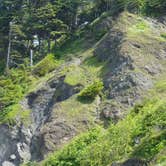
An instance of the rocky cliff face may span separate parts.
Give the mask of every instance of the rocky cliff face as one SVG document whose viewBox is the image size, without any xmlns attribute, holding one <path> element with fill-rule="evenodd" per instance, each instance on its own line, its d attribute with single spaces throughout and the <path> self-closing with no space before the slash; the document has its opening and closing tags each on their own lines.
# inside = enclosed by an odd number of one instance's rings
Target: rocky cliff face
<svg viewBox="0 0 166 166">
<path fill-rule="evenodd" d="M 53 106 L 57 103 L 65 100 L 79 91 L 80 85 L 76 86 L 71 86 L 65 83 L 64 82 L 64 77 L 59 78 L 53 79 L 43 85 L 40 89 L 35 92 L 30 93 L 24 100 L 20 102 L 23 110 L 31 109 L 31 123 L 27 126 L 18 122 L 17 126 L 12 127 L 5 125 L 1 125 L 0 128 L 1 133 L 0 138 L 0 165 L 8 165 L 9 163 L 12 165 L 19 165 L 23 161 L 28 161 L 33 160 L 38 161 L 43 159 L 44 155 L 46 155 L 49 151 L 54 150 L 51 146 L 49 150 L 45 142 L 49 140 L 47 137 L 51 137 L 52 145 L 58 145 L 72 138 L 76 133 L 74 127 L 67 124 L 61 119 L 55 118 L 52 122 L 52 114 Z"/>
<path fill-rule="evenodd" d="M 136 102 L 140 101 L 147 91 L 152 88 L 156 80 L 159 80 L 161 75 L 166 71 L 166 39 L 161 35 L 165 32 L 166 25 L 150 19 L 144 19 L 131 14 L 125 13 L 120 16 L 115 22 L 110 19 L 104 20 L 104 25 L 106 24 L 108 32 L 93 48 L 94 50 L 92 58 L 102 63 L 102 68 L 98 73 L 103 80 L 105 88 L 104 92 L 106 99 L 101 101 L 100 96 L 92 103 L 81 103 L 76 99 L 79 92 L 84 86 L 80 83 L 73 85 L 68 84 L 66 80 L 67 74 L 57 76 L 59 75 L 56 70 L 50 80 L 45 81 L 43 85 L 33 92 L 29 93 L 20 103 L 22 110 L 31 110 L 30 119 L 31 123 L 26 125 L 17 120 L 18 123 L 14 126 L 0 125 L 0 165 L 7 166 L 13 165 L 17 166 L 24 161 L 39 161 L 45 158 L 47 154 L 58 149 L 80 132 L 86 130 L 99 123 L 99 119 L 106 121 L 110 119 L 114 120 L 115 122 L 127 114 L 128 109 L 135 105 Z M 85 60 L 84 56 L 79 62 L 74 64 L 75 66 L 72 70 L 85 71 Z M 128 161 L 122 165 L 132 165 L 132 162 Z M 94 78 L 89 78 L 89 70 L 88 74 L 83 72 L 89 80 Z M 86 50 L 82 55 L 87 54 Z M 102 28 L 96 25 L 100 30 Z M 68 73 L 73 72 L 67 70 Z M 67 64 L 65 67 L 71 65 Z"/>
<path fill-rule="evenodd" d="M 147 91 L 152 88 L 155 83 L 166 70 L 166 40 L 162 38 L 162 34 L 165 33 L 165 25 L 155 20 L 149 19 L 150 18 L 145 19 L 135 16 L 131 14 L 122 14 L 114 25 L 109 32 L 105 35 L 100 43 L 96 47 L 94 54 L 98 59 L 100 61 L 104 61 L 107 63 L 104 67 L 105 72 L 102 76 L 105 84 L 105 88 L 107 92 L 107 99 L 112 101 L 104 104 L 103 103 L 102 114 L 105 118 L 112 118 L 114 119 L 124 117 L 122 116 L 126 114 L 125 110 L 135 105 L 136 102 L 140 101 Z"/>
</svg>

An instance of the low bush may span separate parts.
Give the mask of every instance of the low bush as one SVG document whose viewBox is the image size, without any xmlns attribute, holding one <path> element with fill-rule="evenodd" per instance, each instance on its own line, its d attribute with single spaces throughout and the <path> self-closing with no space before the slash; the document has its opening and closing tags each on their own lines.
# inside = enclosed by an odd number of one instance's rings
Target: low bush
<svg viewBox="0 0 166 166">
<path fill-rule="evenodd" d="M 18 107 L 15 107 L 15 103 L 16 105 L 28 90 L 31 80 L 29 76 L 30 73 L 24 69 L 13 69 L 8 72 L 8 75 L 0 77 L 0 123 L 6 122 L 9 120 L 7 120 L 9 116 L 11 117 L 14 115 L 12 114 L 7 114 L 10 112 L 16 112 L 16 111 Z M 11 123 L 13 122 L 8 122 Z"/>
<path fill-rule="evenodd" d="M 35 66 L 33 70 L 33 74 L 34 74 L 40 77 L 44 76 L 48 73 L 54 70 L 57 65 L 57 62 L 52 54 L 50 54 L 47 56 L 40 62 Z"/>
<path fill-rule="evenodd" d="M 89 100 L 87 99 L 93 100 L 102 90 L 104 88 L 103 83 L 102 81 L 95 81 L 95 82 L 85 88 L 80 92 L 78 96 L 79 98 L 85 100 Z"/>
</svg>

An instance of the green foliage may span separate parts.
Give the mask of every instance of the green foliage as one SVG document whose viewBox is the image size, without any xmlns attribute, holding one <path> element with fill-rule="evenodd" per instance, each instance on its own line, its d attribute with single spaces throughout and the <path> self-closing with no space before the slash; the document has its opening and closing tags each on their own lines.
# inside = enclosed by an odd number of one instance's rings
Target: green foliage
<svg viewBox="0 0 166 166">
<path fill-rule="evenodd" d="M 55 59 L 53 55 L 51 54 L 48 55 L 34 67 L 33 71 L 33 75 L 34 74 L 41 77 L 42 76 L 44 76 L 48 73 L 52 71 L 57 67 L 58 63 Z"/>
<path fill-rule="evenodd" d="M 80 99 L 87 100 L 89 99 L 92 100 L 102 91 L 104 87 L 103 86 L 103 82 L 99 81 L 95 81 L 95 82 L 88 86 L 84 89 L 82 90 L 78 96 Z"/>
<path fill-rule="evenodd" d="M 127 117 L 123 120 L 114 125 L 111 125 L 104 135 L 101 135 L 101 133 L 96 133 L 94 141 L 89 141 L 89 134 L 88 133 L 83 136 L 78 137 L 75 141 L 68 145 L 59 152 L 52 155 L 43 165 L 46 166 L 51 166 L 55 165 L 60 166 L 68 166 L 66 165 L 75 166 L 97 166 L 95 165 L 105 166 L 114 162 L 121 161 L 125 160 L 129 158 L 141 158 L 147 161 L 151 161 L 159 152 L 163 150 L 166 145 L 166 134 L 164 130 L 163 130 L 166 126 L 165 120 L 166 116 L 166 102 L 159 99 L 155 99 L 148 101 L 148 100 L 139 106 L 136 106 Z M 138 138 L 139 143 L 134 141 Z M 88 139 L 88 143 L 84 142 Z"/>
<path fill-rule="evenodd" d="M 10 60 L 9 67 L 17 66 L 24 63 L 24 58 L 28 58 L 29 60 L 30 50 L 33 50 L 34 55 L 33 60 L 37 61 L 46 54 L 51 52 L 51 44 L 54 43 L 54 45 L 61 45 L 68 37 L 70 33 L 77 27 L 75 19 L 78 11 L 79 6 L 81 5 L 81 1 L 79 0 L 66 1 L 62 0 L 54 1 L 56 0 L 50 1 L 40 1 L 10 0 L 4 0 L 0 6 L 0 16 L 1 14 L 0 23 L 0 50 L 1 58 L 6 59 L 7 51 L 9 43 L 9 38 L 11 42 L 10 56 Z M 10 33 L 10 38 L 8 37 Z"/>
<path fill-rule="evenodd" d="M 11 126 L 15 125 L 19 122 L 21 122 L 25 124 L 25 125 L 29 123 L 30 123 L 30 118 L 29 120 L 30 114 L 30 110 L 22 110 L 21 105 L 17 104 L 16 104 L 5 108 L 0 114 L 0 123 L 7 124 Z"/>
<path fill-rule="evenodd" d="M 166 33 L 161 33 L 161 38 L 162 36 L 165 40 L 166 38 Z"/>
<path fill-rule="evenodd" d="M 163 0 L 99 0 L 97 1 L 96 2 L 96 6 L 97 10 L 101 13 L 106 11 L 110 11 L 112 14 L 116 14 L 124 10 L 134 11 L 142 13 L 148 15 L 157 16 L 165 13 L 166 2 Z"/>
<path fill-rule="evenodd" d="M 164 132 L 157 135 L 158 136 L 153 136 L 145 139 L 143 140 L 140 146 L 139 145 L 135 151 L 134 150 L 133 156 L 137 156 L 139 158 L 146 158 L 146 160 L 150 161 L 153 157 L 159 153 L 166 145 L 166 132 Z"/>
<path fill-rule="evenodd" d="M 7 76 L 1 76 L 0 79 L 0 119 L 0 123 L 7 123 L 12 124 L 14 123 L 13 119 L 15 119 L 15 116 L 19 114 L 20 114 L 20 119 L 25 119 L 23 118 L 27 116 L 26 112 L 21 112 L 21 114 L 19 113 L 20 109 L 20 106 L 18 105 L 17 104 L 24 95 L 28 90 L 28 88 L 31 82 L 28 71 L 27 71 L 23 68 L 19 68 L 21 69 L 13 69 L 9 71 Z"/>
<path fill-rule="evenodd" d="M 54 154 L 53 155 L 49 157 L 49 159 L 44 162 L 43 165 L 46 166 L 55 166 L 53 165 L 60 166 L 80 166 L 82 153 L 83 153 L 85 148 L 89 145 L 96 142 L 99 138 L 101 134 L 101 129 L 99 128 L 95 128 L 97 129 L 93 129 L 87 133 L 82 134 L 82 135 L 77 138 L 71 143 L 59 152 Z"/>
<path fill-rule="evenodd" d="M 28 72 L 23 69 L 12 69 L 14 70 L 10 70 L 7 76 L 1 76 L 0 81 L 0 107 L 1 109 L 12 104 L 14 104 L 18 102 L 22 97 L 24 93 L 28 90 L 28 85 L 30 84 L 30 80 L 28 76 Z"/>
</svg>

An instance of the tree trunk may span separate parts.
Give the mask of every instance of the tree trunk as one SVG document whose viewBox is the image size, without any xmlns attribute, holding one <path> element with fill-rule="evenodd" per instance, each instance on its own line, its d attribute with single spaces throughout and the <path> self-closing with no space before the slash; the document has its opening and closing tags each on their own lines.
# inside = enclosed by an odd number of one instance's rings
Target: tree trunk
<svg viewBox="0 0 166 166">
<path fill-rule="evenodd" d="M 39 47 L 39 51 L 40 53 L 41 45 L 41 40 L 39 36 L 38 35 Z"/>
<path fill-rule="evenodd" d="M 33 64 L 33 51 L 34 50 L 30 49 L 30 65 L 32 68 Z"/>
<path fill-rule="evenodd" d="M 11 21 L 10 23 L 9 36 L 9 40 L 7 54 L 6 67 L 7 71 L 8 70 L 10 66 L 9 63 L 10 63 L 10 59 L 11 45 Z"/>
<path fill-rule="evenodd" d="M 76 14 L 75 19 L 75 25 L 77 28 L 78 24 L 78 14 Z"/>
</svg>

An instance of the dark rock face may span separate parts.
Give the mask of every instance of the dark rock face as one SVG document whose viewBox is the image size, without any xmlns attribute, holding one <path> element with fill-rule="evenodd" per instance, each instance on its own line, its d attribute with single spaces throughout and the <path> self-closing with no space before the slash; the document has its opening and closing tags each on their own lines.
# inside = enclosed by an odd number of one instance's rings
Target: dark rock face
<svg viewBox="0 0 166 166">
<path fill-rule="evenodd" d="M 81 88 L 81 85 L 75 86 L 71 86 L 63 82 L 65 77 L 61 77 L 59 78 L 53 79 L 48 82 L 41 88 L 37 91 L 29 94 L 20 104 L 26 109 L 32 109 L 31 116 L 31 123 L 29 126 L 25 126 L 22 124 L 18 123 L 17 126 L 9 128 L 8 126 L 0 125 L 0 132 L 1 130 L 0 139 L 0 165 L 6 166 L 6 164 L 11 165 L 18 166 L 22 161 L 26 161 L 33 160 L 38 161 L 42 160 L 47 153 L 56 149 L 60 145 L 65 142 L 69 140 L 76 134 L 76 130 L 71 126 L 65 123 L 62 119 L 56 120 L 56 117 L 50 124 L 51 116 L 52 108 L 54 104 L 67 99 L 74 94 L 79 92 Z M 51 140 L 51 145 L 48 141 L 48 137 L 50 137 L 49 140 Z"/>
<path fill-rule="evenodd" d="M 116 105 L 106 104 L 101 106 L 101 116 L 107 119 L 112 119 L 115 121 L 122 118 L 126 114 L 125 111 L 132 107 L 135 103 L 140 101 L 144 93 L 153 87 L 154 83 L 154 78 L 164 72 L 164 67 L 162 66 L 160 61 L 164 61 L 166 60 L 165 56 L 166 54 L 165 50 L 166 48 L 163 44 L 158 42 L 159 41 L 153 41 L 152 44 L 147 45 L 138 41 L 132 41 L 132 39 L 126 38 L 126 30 L 118 27 L 113 27 L 96 47 L 94 54 L 98 59 L 100 61 L 108 62 L 104 68 L 108 71 L 104 74 L 103 79 L 108 100 L 116 101 Z M 144 54 L 149 55 L 149 61 L 145 60 L 145 55 Z M 156 47 L 160 48 L 158 52 L 156 52 Z M 157 46 L 153 46 L 155 42 Z"/>
<path fill-rule="evenodd" d="M 148 166 L 148 163 L 140 159 L 136 159 L 132 158 L 133 159 L 130 159 L 126 161 L 123 163 L 114 163 L 110 166 Z"/>
<path fill-rule="evenodd" d="M 148 164 L 146 162 L 139 159 L 130 159 L 128 160 L 121 165 L 122 166 L 148 166 Z"/>
<path fill-rule="evenodd" d="M 55 118 L 53 122 L 54 123 L 47 123 L 49 122 L 51 118 L 51 114 L 53 107 L 54 104 L 63 101 L 67 99 L 74 94 L 79 92 L 80 85 L 76 86 L 71 86 L 65 83 L 64 80 L 64 76 L 61 77 L 57 79 L 54 79 L 50 80 L 46 86 L 35 93 L 30 94 L 28 97 L 29 101 L 28 104 L 32 110 L 32 116 L 34 120 L 35 128 L 33 128 L 35 134 L 34 134 L 32 138 L 30 147 L 31 155 L 31 160 L 42 160 L 45 154 L 46 156 L 48 152 L 55 150 L 55 147 L 62 143 L 61 142 L 65 136 L 71 139 L 74 135 L 75 131 L 71 127 L 66 124 L 62 120 L 58 122 Z M 47 142 L 47 140 L 51 140 L 51 145 L 49 146 Z M 46 133 L 51 133 L 46 135 L 52 138 L 48 139 L 46 136 L 45 138 Z M 46 146 L 48 145 L 49 147 Z"/>
<path fill-rule="evenodd" d="M 0 127 L 0 132 L 1 130 L 0 139 L 0 164 L 1 166 L 4 161 L 8 161 L 12 160 L 11 157 L 11 155 L 15 153 L 15 152 L 17 148 L 17 137 L 18 133 L 13 133 L 17 136 L 15 138 L 11 138 L 11 135 L 10 135 L 12 131 L 10 130 L 8 126 L 3 125 L 1 126 Z M 11 161 L 15 163 L 15 164 L 19 164 L 19 159 L 18 161 L 16 160 Z M 17 153 L 14 155 L 18 156 L 18 153 Z"/>
<path fill-rule="evenodd" d="M 114 60 L 114 62 L 117 60 L 118 60 L 118 52 L 117 50 L 121 48 L 119 48 L 120 46 L 121 41 L 122 43 L 123 37 L 123 33 L 120 32 L 115 30 L 114 31 L 112 30 L 101 42 L 96 48 L 94 52 L 94 55 L 97 56 L 100 61 L 104 61 L 108 60 L 109 57 L 110 61 Z M 113 63 L 115 64 L 113 65 L 118 65 L 118 63 Z"/>
</svg>

